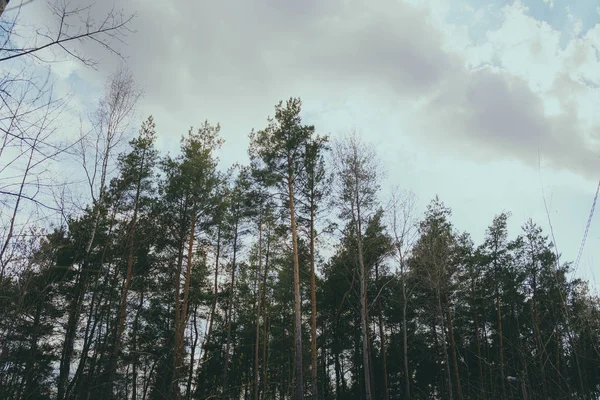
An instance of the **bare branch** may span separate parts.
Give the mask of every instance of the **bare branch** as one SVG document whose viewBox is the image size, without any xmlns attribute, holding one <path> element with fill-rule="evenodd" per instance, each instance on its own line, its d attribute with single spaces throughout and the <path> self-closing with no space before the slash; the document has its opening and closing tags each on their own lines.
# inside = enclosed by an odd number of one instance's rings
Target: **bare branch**
<svg viewBox="0 0 600 400">
<path fill-rule="evenodd" d="M 36 36 L 45 39 L 45 43 L 23 48 L 10 48 L 8 40 L 2 47 L 1 51 L 10 54 L 0 57 L 0 62 L 12 60 L 24 56 L 32 56 L 45 63 L 53 61 L 45 61 L 38 57 L 38 53 L 51 48 L 59 48 L 68 55 L 88 66 L 93 67 L 97 66 L 97 61 L 87 58 L 71 48 L 67 48 L 66 45 L 75 42 L 93 41 L 118 57 L 123 58 L 120 52 L 113 47 L 111 41 L 123 42 L 123 37 L 134 31 L 127 27 L 133 19 L 134 15 L 125 16 L 122 12 L 116 12 L 113 8 L 100 23 L 94 23 L 89 14 L 84 19 L 81 15 L 91 7 L 71 8 L 64 2 L 61 4 L 50 4 L 51 13 L 58 19 L 58 26 L 53 34 L 51 29 L 46 32 L 37 31 Z M 81 27 L 74 31 L 76 25 Z M 10 29 L 12 31 L 14 21 Z"/>
</svg>

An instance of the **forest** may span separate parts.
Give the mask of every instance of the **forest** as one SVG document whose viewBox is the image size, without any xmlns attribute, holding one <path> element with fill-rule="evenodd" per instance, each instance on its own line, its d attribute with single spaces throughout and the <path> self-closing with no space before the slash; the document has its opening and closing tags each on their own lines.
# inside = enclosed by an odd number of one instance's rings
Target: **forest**
<svg viewBox="0 0 600 400">
<path fill-rule="evenodd" d="M 492 221 L 480 221 L 487 231 L 481 244 L 453 226 L 451 208 L 437 196 L 429 201 L 424 214 L 417 214 L 416 198 L 409 188 L 385 188 L 384 173 L 401 175 L 402 171 L 385 171 L 366 135 L 351 132 L 334 138 L 303 121 L 302 102 L 297 96 L 278 102 L 263 126 L 248 128 L 248 162 L 224 166 L 217 156 L 224 142 L 219 123 L 206 121 L 181 133 L 158 131 L 152 115 L 140 122 L 133 116 L 140 93 L 132 75 L 124 68 L 110 76 L 95 110 L 86 114 L 88 130 L 68 144 L 53 141 L 52 117 L 63 107 L 28 74 L 24 60 L 38 50 L 6 46 L 2 49 L 0 181 L 0 316 L 0 399 L 152 399 L 379 399 L 554 399 L 598 399 L 600 395 L 600 298 L 574 273 L 574 263 L 561 257 L 550 232 L 543 232 L 539 221 L 523 221 L 520 232 L 507 232 L 511 213 L 500 209 Z M 66 187 L 46 178 L 50 172 L 45 166 L 58 159 L 83 178 L 83 207 L 67 207 Z M 81 37 L 95 39 L 107 31 L 116 36 L 128 21 L 111 16 L 99 28 L 89 24 Z M 164 135 L 180 135 L 180 151 L 174 155 L 160 151 L 155 142 Z M 50 45 L 59 47 L 77 34 L 61 33 Z M 56 8 L 57 15 L 69 18 L 68 10 Z M 37 220 L 38 211 L 55 217 Z M 70 51 L 66 56 L 91 61 Z"/>
</svg>

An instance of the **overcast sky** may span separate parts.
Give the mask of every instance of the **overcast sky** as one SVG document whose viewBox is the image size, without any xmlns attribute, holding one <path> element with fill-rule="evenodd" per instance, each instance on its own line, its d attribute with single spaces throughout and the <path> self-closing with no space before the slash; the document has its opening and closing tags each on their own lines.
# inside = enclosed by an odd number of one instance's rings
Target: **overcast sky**
<svg viewBox="0 0 600 400">
<path fill-rule="evenodd" d="M 415 191 L 420 213 L 436 194 L 453 210 L 453 222 L 458 230 L 470 232 L 477 245 L 495 214 L 510 210 L 510 233 L 513 238 L 528 217 L 539 223 L 549 233 L 541 188 L 546 197 L 558 247 L 565 259 L 575 261 L 600 174 L 600 9 L 596 0 L 530 0 L 526 1 L 462 0 L 219 0 L 121 0 L 115 5 L 137 14 L 132 26 L 137 32 L 119 46 L 144 95 L 138 108 L 140 120 L 151 114 L 155 117 L 161 150 L 177 151 L 179 138 L 192 125 L 197 126 L 206 119 L 221 126 L 226 143 L 220 157 L 224 165 L 246 160 L 249 130 L 263 128 L 277 101 L 294 96 L 302 97 L 304 122 L 314 124 L 319 133 L 339 136 L 354 128 L 375 145 L 387 172 L 386 184 Z M 106 77 L 117 68 L 120 60 L 92 47 L 88 51 L 103 61 L 96 72 L 70 61 L 52 66 L 60 90 L 74 91 L 73 110 L 96 101 Z M 585 252 L 576 275 L 589 279 L 596 290 L 595 278 L 600 279 L 600 214 L 593 218 Z M 43 1 L 24 6 L 22 18 L 36 21 L 49 20 Z M 93 10 L 99 17 L 111 4 L 101 3 Z"/>
</svg>

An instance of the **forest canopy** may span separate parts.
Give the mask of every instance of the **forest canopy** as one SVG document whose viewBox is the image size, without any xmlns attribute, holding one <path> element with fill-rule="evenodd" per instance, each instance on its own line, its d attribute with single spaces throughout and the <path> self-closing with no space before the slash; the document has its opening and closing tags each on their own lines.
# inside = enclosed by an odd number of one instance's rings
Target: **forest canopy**
<svg viewBox="0 0 600 400">
<path fill-rule="evenodd" d="M 103 115 L 109 119 L 95 132 L 97 147 L 88 149 L 98 165 L 85 164 L 86 171 L 97 171 L 89 185 L 95 199 L 81 213 L 69 215 L 48 233 L 9 238 L 2 260 L 1 309 L 0 397 L 8 399 L 145 398 L 149 399 L 274 398 L 391 399 L 395 398 L 522 399 L 593 399 L 598 395 L 600 380 L 600 304 L 583 280 L 570 278 L 571 263 L 562 261 L 551 241 L 535 221 L 525 221 L 515 240 L 509 240 L 507 222 L 511 213 L 499 213 L 489 224 L 482 244 L 454 228 L 450 209 L 436 196 L 422 216 L 415 215 L 415 200 L 410 191 L 394 191 L 390 199 L 382 199 L 380 171 L 373 148 L 354 133 L 332 141 L 301 121 L 301 101 L 297 97 L 279 103 L 263 129 L 250 131 L 250 165 L 235 165 L 223 171 L 214 152 L 223 144 L 219 125 L 206 122 L 182 136 L 179 156 L 163 155 L 154 147 L 158 133 L 152 116 L 142 123 L 138 134 L 118 156 L 112 176 L 106 160 L 120 131 L 118 115 L 127 111 L 133 93 L 119 74 L 108 88 Z"/>
</svg>

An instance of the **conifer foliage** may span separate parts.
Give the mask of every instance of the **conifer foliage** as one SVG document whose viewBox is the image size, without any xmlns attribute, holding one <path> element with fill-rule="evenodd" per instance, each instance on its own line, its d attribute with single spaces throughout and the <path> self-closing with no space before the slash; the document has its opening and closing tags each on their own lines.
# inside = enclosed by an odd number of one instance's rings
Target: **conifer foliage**
<svg viewBox="0 0 600 400">
<path fill-rule="evenodd" d="M 206 122 L 182 135 L 179 154 L 160 154 L 156 142 L 171 133 L 158 131 L 153 118 L 149 116 L 127 146 L 105 145 L 116 157 L 99 158 L 102 183 L 87 208 L 64 215 L 57 227 L 32 227 L 26 239 L 11 243 L 11 256 L 0 279 L 0 398 L 5 399 L 292 399 L 574 399 L 596 399 L 600 394 L 600 301 L 584 281 L 572 277 L 570 263 L 562 259 L 538 223 L 526 220 L 520 232 L 509 232 L 510 212 L 499 213 L 489 224 L 481 244 L 453 226 L 451 208 L 435 196 L 422 216 L 414 215 L 414 197 L 397 190 L 390 200 L 383 197 L 382 177 L 375 150 L 356 133 L 332 140 L 302 121 L 302 102 L 296 97 L 276 104 L 273 117 L 249 135 L 249 165 L 224 166 L 216 156 L 223 143 L 219 125 Z M 99 139 L 115 133 L 98 131 Z"/>
</svg>

